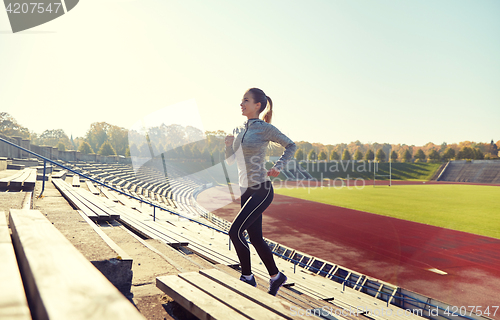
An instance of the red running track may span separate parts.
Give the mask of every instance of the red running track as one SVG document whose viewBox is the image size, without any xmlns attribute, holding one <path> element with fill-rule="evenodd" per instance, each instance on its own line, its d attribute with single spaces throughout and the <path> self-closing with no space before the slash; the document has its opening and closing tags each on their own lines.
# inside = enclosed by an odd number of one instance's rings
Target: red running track
<svg viewBox="0 0 500 320">
<path fill-rule="evenodd" d="M 274 201 L 264 213 L 263 220 L 263 229 L 264 237 L 311 255 L 447 303 L 456 306 L 482 306 L 483 310 L 488 306 L 500 306 L 500 240 L 496 239 L 359 211 L 275 194 Z M 233 220 L 239 210 L 239 197 L 235 202 L 218 209 L 214 206 L 221 191 L 213 188 L 198 195 L 198 202 L 213 213 L 229 221 Z M 447 272 L 446 276 L 426 270 L 434 268 Z M 500 319 L 500 310 L 493 318 Z"/>
<path fill-rule="evenodd" d="M 292 181 L 276 181 L 272 184 L 279 187 L 297 188 L 295 187 L 308 187 L 333 186 L 342 187 L 342 179 L 338 179 L 336 180 L 328 180 L 320 181 L 316 180 Z M 496 186 L 500 186 L 500 184 L 478 183 L 463 182 L 441 181 L 412 181 L 396 180 L 392 180 L 392 185 L 416 185 L 429 184 L 456 184 L 473 185 Z M 354 178 L 348 181 L 344 180 L 346 186 L 354 187 L 356 186 L 360 187 L 364 185 L 368 186 L 372 186 L 374 182 L 373 180 L 369 180 L 359 179 L 357 182 Z M 390 181 L 386 180 L 378 180 L 374 183 L 378 186 L 388 186 Z"/>
</svg>

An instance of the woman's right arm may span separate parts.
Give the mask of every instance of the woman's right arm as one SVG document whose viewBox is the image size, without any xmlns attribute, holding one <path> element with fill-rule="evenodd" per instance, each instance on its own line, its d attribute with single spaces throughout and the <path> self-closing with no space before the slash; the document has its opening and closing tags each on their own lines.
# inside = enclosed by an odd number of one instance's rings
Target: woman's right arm
<svg viewBox="0 0 500 320">
<path fill-rule="evenodd" d="M 225 145 L 226 145 L 225 149 L 225 153 L 226 161 L 228 165 L 232 165 L 235 161 L 235 154 L 233 148 L 234 136 L 232 135 L 227 135 L 225 139 Z"/>
</svg>

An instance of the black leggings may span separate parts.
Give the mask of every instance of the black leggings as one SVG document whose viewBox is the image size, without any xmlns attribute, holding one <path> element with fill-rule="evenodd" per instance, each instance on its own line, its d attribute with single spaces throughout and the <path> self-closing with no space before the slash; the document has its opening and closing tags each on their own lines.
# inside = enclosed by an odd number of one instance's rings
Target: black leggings
<svg viewBox="0 0 500 320">
<path fill-rule="evenodd" d="M 242 274 L 247 275 L 251 275 L 251 268 L 250 251 L 247 243 L 243 235 L 244 230 L 247 230 L 251 242 L 267 269 L 270 275 L 274 275 L 278 273 L 278 269 L 275 264 L 272 252 L 264 240 L 262 234 L 262 214 L 267 207 L 271 204 L 274 196 L 274 192 L 271 181 L 267 181 L 260 184 L 247 188 L 246 190 L 242 189 L 241 204 L 241 208 L 234 220 L 229 231 L 229 235 L 238 255 L 240 261 Z"/>
</svg>

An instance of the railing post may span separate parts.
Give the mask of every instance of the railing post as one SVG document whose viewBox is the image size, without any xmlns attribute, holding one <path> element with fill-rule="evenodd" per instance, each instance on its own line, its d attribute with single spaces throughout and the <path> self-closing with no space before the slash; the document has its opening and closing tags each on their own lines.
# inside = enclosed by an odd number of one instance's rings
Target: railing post
<svg viewBox="0 0 500 320">
<path fill-rule="evenodd" d="M 42 190 L 39 196 L 37 197 L 40 198 L 41 198 L 43 194 L 45 185 L 45 181 L 46 169 L 46 160 L 44 160 L 44 164 L 42 184 Z"/>
<path fill-rule="evenodd" d="M 155 212 L 156 206 L 153 206 L 153 221 L 155 221 Z"/>
</svg>

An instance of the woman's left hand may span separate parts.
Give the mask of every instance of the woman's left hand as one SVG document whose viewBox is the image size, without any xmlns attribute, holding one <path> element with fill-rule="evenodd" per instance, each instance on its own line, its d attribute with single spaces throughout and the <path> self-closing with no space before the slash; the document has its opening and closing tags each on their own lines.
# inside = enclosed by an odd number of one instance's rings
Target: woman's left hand
<svg viewBox="0 0 500 320">
<path fill-rule="evenodd" d="M 280 171 L 273 167 L 273 168 L 270 169 L 267 173 L 268 176 L 277 177 L 280 173 Z"/>
</svg>

